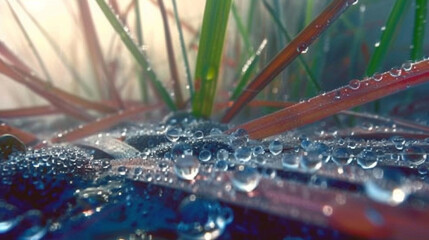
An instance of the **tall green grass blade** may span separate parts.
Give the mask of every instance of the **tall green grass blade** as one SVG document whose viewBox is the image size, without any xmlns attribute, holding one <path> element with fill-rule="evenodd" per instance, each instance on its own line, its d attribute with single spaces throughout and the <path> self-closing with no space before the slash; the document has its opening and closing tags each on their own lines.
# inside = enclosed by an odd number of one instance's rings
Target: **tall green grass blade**
<svg viewBox="0 0 429 240">
<path fill-rule="evenodd" d="M 82 78 L 80 75 L 73 66 L 73 65 L 62 52 L 60 47 L 59 46 L 48 32 L 39 22 L 28 10 L 25 6 L 21 1 L 17 1 L 17 2 L 21 7 L 30 19 L 42 34 L 43 36 L 54 51 L 57 56 L 66 68 L 72 77 L 73 81 L 74 79 L 84 91 L 87 95 L 92 96 L 93 92 L 89 86 Z"/>
<path fill-rule="evenodd" d="M 139 0 L 134 0 L 135 6 L 134 8 L 135 12 L 135 26 L 136 30 L 137 42 L 139 46 L 143 46 L 144 45 L 143 40 L 143 31 L 141 23 L 140 9 L 140 5 Z M 140 90 L 141 97 L 143 102 L 146 103 L 148 102 L 148 88 L 144 74 L 144 72 L 141 68 L 137 70 L 138 79 Z"/>
<path fill-rule="evenodd" d="M 232 3 L 231 9 L 233 17 L 236 23 L 237 27 L 238 30 L 243 40 L 246 51 L 249 57 L 250 56 L 255 53 L 253 53 L 253 48 L 251 44 L 250 45 L 250 41 L 248 33 L 242 21 L 238 11 L 237 7 L 235 3 Z"/>
<path fill-rule="evenodd" d="M 267 43 L 267 39 L 264 39 L 255 53 L 251 57 L 244 65 L 242 69 L 242 72 L 241 77 L 239 82 L 235 88 L 230 98 L 230 100 L 235 100 L 242 92 L 247 83 L 254 72 L 257 65 L 259 61 L 261 52 L 265 47 Z"/>
<path fill-rule="evenodd" d="M 14 19 L 18 25 L 26 40 L 29 45 L 31 50 L 36 58 L 46 78 L 49 83 L 52 83 L 52 78 L 49 73 L 38 51 L 30 37 L 27 32 L 25 28 L 11 4 L 9 0 L 6 1 L 6 2 L 12 14 Z"/>
<path fill-rule="evenodd" d="M 415 13 L 414 25 L 413 34 L 413 40 L 412 42 L 413 46 L 411 50 L 411 59 L 414 60 L 418 60 L 422 58 L 424 54 L 423 53 L 424 38 L 425 32 L 425 27 L 427 11 L 427 6 L 428 0 L 416 0 Z"/>
<path fill-rule="evenodd" d="M 391 12 L 385 25 L 385 29 L 382 33 L 380 40 L 376 45 L 376 47 L 370 59 L 368 66 L 366 70 L 366 75 L 369 76 L 373 75 L 380 67 L 394 38 L 394 34 L 397 29 L 399 29 L 398 23 L 400 22 L 401 17 L 405 15 L 406 10 L 407 6 L 412 2 L 408 0 L 396 0 Z"/>
<path fill-rule="evenodd" d="M 212 111 L 216 90 L 217 81 L 223 49 L 224 42 L 230 9 L 232 1 L 228 0 L 219 1 L 217 0 L 207 0 L 206 2 L 200 39 L 195 74 L 195 94 L 193 102 L 193 114 L 199 117 L 210 117 Z"/>
<path fill-rule="evenodd" d="M 264 5 L 270 14 L 277 26 L 283 34 L 287 40 L 289 42 L 293 41 L 292 40 L 291 36 L 284 25 L 281 21 L 278 15 L 274 9 L 267 1 L 268 0 L 263 0 Z M 319 83 L 317 82 L 316 78 L 308 65 L 302 56 L 300 55 L 298 58 L 299 63 L 304 69 L 309 79 L 314 87 L 317 91 L 321 91 L 321 87 Z"/>
<path fill-rule="evenodd" d="M 152 69 L 148 61 L 139 48 L 133 41 L 129 35 L 110 8 L 103 0 L 96 0 L 97 3 L 109 22 L 115 30 L 119 35 L 124 44 L 138 63 L 139 63 L 140 67 L 145 70 L 147 75 L 151 81 L 157 92 L 166 105 L 172 110 L 176 110 L 177 109 L 174 103 L 169 94 L 165 88 Z"/>
<path fill-rule="evenodd" d="M 314 5 L 314 0 L 307 0 L 306 2 L 305 19 L 304 24 L 305 22 L 305 26 L 309 24 L 311 22 L 313 13 Z"/>
<path fill-rule="evenodd" d="M 253 22 L 255 14 L 256 7 L 259 1 L 257 0 L 248 0 L 250 1 L 249 6 L 246 23 L 246 29 L 248 34 L 250 34 L 252 31 Z"/>
<path fill-rule="evenodd" d="M 186 45 L 184 40 L 184 36 L 180 19 L 177 7 L 176 0 L 172 0 L 173 4 L 174 14 L 176 22 L 177 30 L 178 28 L 180 42 L 181 50 L 184 62 L 185 69 L 187 82 L 189 87 L 190 98 L 192 103 L 192 101 L 194 97 L 194 89 L 192 81 L 192 77 L 190 67 L 189 61 L 188 59 Z"/>
</svg>

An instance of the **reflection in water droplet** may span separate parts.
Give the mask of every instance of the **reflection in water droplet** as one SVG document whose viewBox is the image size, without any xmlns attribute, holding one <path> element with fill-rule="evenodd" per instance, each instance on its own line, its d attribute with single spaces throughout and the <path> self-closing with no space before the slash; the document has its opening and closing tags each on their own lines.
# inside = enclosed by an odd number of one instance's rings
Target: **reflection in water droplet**
<svg viewBox="0 0 429 240">
<path fill-rule="evenodd" d="M 344 166 L 349 164 L 352 162 L 353 158 L 353 156 L 348 148 L 344 147 L 337 147 L 339 148 L 335 148 L 332 152 L 332 160 L 340 166 Z"/>
<path fill-rule="evenodd" d="M 165 135 L 168 140 L 172 142 L 177 142 L 181 136 L 182 130 L 180 128 L 172 127 L 167 130 Z"/>
<path fill-rule="evenodd" d="M 240 191 L 246 192 L 250 192 L 254 190 L 258 185 L 260 181 L 261 177 L 257 169 L 247 166 L 239 166 L 237 170 L 233 173 L 231 180 L 232 183 L 235 188 Z"/>
<path fill-rule="evenodd" d="M 307 171 L 312 172 L 316 171 L 322 167 L 324 157 L 323 156 L 320 152 L 316 151 L 310 151 L 306 152 L 303 152 L 302 156 L 301 154 L 300 165 L 302 169 Z"/>
<path fill-rule="evenodd" d="M 377 165 L 378 161 L 378 157 L 377 156 L 373 151 L 369 150 L 365 150 L 363 151 L 357 155 L 357 163 L 364 169 L 369 169 L 373 168 Z"/>
<path fill-rule="evenodd" d="M 276 155 L 280 154 L 283 150 L 283 145 L 281 141 L 277 140 L 274 140 L 270 142 L 269 147 L 269 151 L 272 153 L 270 154 Z"/>
<path fill-rule="evenodd" d="M 405 183 L 405 179 L 404 175 L 400 172 L 396 170 L 388 170 L 374 169 L 373 172 L 374 177 L 365 182 L 364 185 L 365 191 L 368 197 L 375 201 L 392 205 L 397 205 L 403 202 L 407 197 L 409 193 L 409 190 Z"/>
<path fill-rule="evenodd" d="M 197 175 L 199 171 L 199 168 L 200 164 L 198 160 L 199 159 L 197 159 L 191 155 L 184 155 L 177 158 L 174 167 L 175 172 L 178 177 L 185 180 L 193 180 Z"/>
<path fill-rule="evenodd" d="M 427 154 L 424 149 L 421 148 L 417 146 L 411 146 L 404 149 L 401 154 L 401 157 L 403 161 L 406 161 L 413 165 L 417 165 L 416 166 L 423 164 L 426 160 L 427 156 Z"/>
<path fill-rule="evenodd" d="M 206 150 L 202 150 L 202 152 L 201 150 L 198 157 L 200 161 L 205 162 L 206 162 L 210 160 L 212 156 L 210 151 Z"/>
<path fill-rule="evenodd" d="M 242 146 L 242 147 L 237 148 L 234 153 L 234 156 L 237 161 L 239 161 L 246 162 L 250 160 L 252 155 L 252 150 L 251 148 L 246 146 Z"/>
<path fill-rule="evenodd" d="M 299 155 L 295 153 L 286 153 L 282 155 L 282 164 L 284 168 L 289 169 L 296 169 L 299 167 L 300 157 L 301 159 L 300 155 Z"/>
<path fill-rule="evenodd" d="M 352 80 L 349 82 L 349 87 L 354 90 L 355 90 L 359 89 L 360 85 L 360 81 L 356 79 Z"/>
</svg>

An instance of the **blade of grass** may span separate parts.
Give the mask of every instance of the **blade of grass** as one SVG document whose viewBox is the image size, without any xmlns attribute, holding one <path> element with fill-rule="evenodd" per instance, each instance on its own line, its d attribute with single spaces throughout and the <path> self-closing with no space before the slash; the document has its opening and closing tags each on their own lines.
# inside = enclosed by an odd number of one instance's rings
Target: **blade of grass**
<svg viewBox="0 0 429 240">
<path fill-rule="evenodd" d="M 184 106 L 179 75 L 176 63 L 174 50 L 172 42 L 169 24 L 164 3 L 163 0 L 158 0 L 160 10 L 162 17 L 164 29 L 165 40 L 168 56 L 168 60 L 171 78 L 173 79 L 173 86 L 174 94 L 176 102 L 176 106 L 181 110 Z"/>
<path fill-rule="evenodd" d="M 345 11 L 350 4 L 350 1 L 344 0 L 333 0 L 318 17 L 291 41 L 256 77 L 248 86 L 238 98 L 230 109 L 226 113 L 222 119 L 222 122 L 228 122 L 252 99 L 263 89 L 286 67 L 297 57 L 309 47 L 317 37 L 327 29 L 337 18 L 341 13 Z"/>
<path fill-rule="evenodd" d="M 234 19 L 237 26 L 237 28 L 243 40 L 246 51 L 248 55 L 249 56 L 250 56 L 254 53 L 252 45 L 250 43 L 250 39 L 248 34 L 246 28 L 245 28 L 238 11 L 235 2 L 233 2 L 231 8 L 232 14 Z"/>
<path fill-rule="evenodd" d="M 0 58 L 0 73 L 1 73 L 22 84 L 23 84 L 29 88 L 35 93 L 40 95 L 53 105 L 60 109 L 65 113 L 69 114 L 69 115 L 81 120 L 88 121 L 93 118 L 83 110 L 73 105 L 51 92 L 46 90 L 47 85 L 46 83 L 42 84 L 34 81 L 27 77 L 22 76 L 21 74 L 2 60 Z"/>
<path fill-rule="evenodd" d="M 30 48 L 37 60 L 48 82 L 52 83 L 52 79 L 40 55 L 32 40 L 31 39 L 22 23 L 19 18 L 11 4 L 9 0 L 6 1 L 6 2 L 12 14 L 14 19 L 18 25 L 26 40 Z"/>
<path fill-rule="evenodd" d="M 205 7 L 202 27 L 198 51 L 196 67 L 194 79 L 195 89 L 195 97 L 194 95 L 192 110 L 194 115 L 198 117 L 210 117 L 213 106 L 222 55 L 224 42 L 230 9 L 232 1 L 230 0 L 219 1 L 215 0 L 207 0 Z"/>
<path fill-rule="evenodd" d="M 153 111 L 160 108 L 161 104 L 155 104 L 148 106 L 132 107 L 123 111 L 117 113 L 95 121 L 89 123 L 83 126 L 67 132 L 60 137 L 56 137 L 51 139 L 51 143 L 70 142 L 95 134 L 107 129 L 125 120 L 135 116 L 149 111 Z"/>
<path fill-rule="evenodd" d="M 307 0 L 306 3 L 305 17 L 305 21 L 304 22 L 305 26 L 309 24 L 311 21 L 313 13 L 314 5 L 314 0 Z"/>
<path fill-rule="evenodd" d="M 292 39 L 286 28 L 282 22 L 280 20 L 277 13 L 274 10 L 269 4 L 267 0 L 263 0 L 264 5 L 280 30 L 284 35 L 289 43 L 293 40 Z M 318 92 L 321 91 L 321 88 L 309 66 L 301 55 L 299 55 L 298 58 L 300 64 L 304 69 L 308 77 Z"/>
<path fill-rule="evenodd" d="M 48 42 L 49 44 L 52 48 L 57 56 L 69 72 L 72 77 L 72 79 L 76 80 L 85 92 L 87 94 L 91 96 L 93 93 L 91 89 L 88 85 L 82 78 L 80 75 L 73 66 L 73 65 L 65 56 L 61 50 L 59 46 L 51 36 L 46 29 L 44 29 L 36 18 L 32 15 L 21 1 L 17 1 L 17 2 L 21 7 L 30 19 L 42 34 Z"/>
<path fill-rule="evenodd" d="M 0 111 L 0 118 L 13 118 L 32 117 L 36 116 L 54 114 L 59 112 L 58 109 L 52 106 L 48 105 L 49 106 L 43 106 L 31 107 L 15 109 L 1 110 Z"/>
<path fill-rule="evenodd" d="M 39 141 L 39 139 L 34 135 L 28 132 L 24 131 L 12 126 L 8 125 L 5 123 L 0 122 L 0 135 L 6 134 L 10 134 L 16 137 L 21 141 L 27 146 L 32 146 L 38 143 Z"/>
<path fill-rule="evenodd" d="M 235 88 L 230 98 L 230 100 L 235 100 L 242 92 L 244 88 L 248 82 L 258 63 L 260 58 L 260 55 L 262 51 L 265 47 L 267 43 L 267 39 L 264 39 L 260 45 L 255 53 L 247 60 L 242 69 L 240 80 L 236 87 Z"/>
<path fill-rule="evenodd" d="M 395 32 L 399 27 L 398 24 L 400 21 L 401 17 L 405 15 L 405 10 L 407 6 L 412 2 L 408 0 L 396 0 L 391 12 L 385 25 L 385 30 L 382 32 L 380 40 L 376 45 L 376 47 L 371 57 L 368 65 L 366 71 L 367 76 L 370 76 L 376 73 L 379 69 L 393 40 L 393 36 Z"/>
<path fill-rule="evenodd" d="M 146 71 L 146 73 L 151 81 L 156 90 L 159 95 L 169 108 L 173 111 L 177 109 L 173 101 L 161 82 L 156 75 L 150 66 L 148 61 L 139 48 L 133 41 L 127 32 L 125 31 L 123 26 L 118 20 L 107 4 L 102 0 L 96 0 L 100 8 L 103 12 L 109 22 L 115 30 L 119 35 L 124 44 L 138 63 L 142 69 Z"/>
<path fill-rule="evenodd" d="M 184 36 L 180 19 L 177 7 L 176 0 L 172 0 L 174 13 L 176 24 L 179 34 L 180 44 L 183 58 L 185 67 L 187 82 L 188 83 L 191 102 L 194 96 L 194 90 L 192 81 L 192 77 L 191 73 L 190 66 L 187 54 L 187 51 L 184 39 Z"/>
<path fill-rule="evenodd" d="M 392 76 L 391 73 L 387 72 L 379 76 L 361 81 L 357 89 L 352 89 L 348 85 L 343 87 L 315 97 L 304 102 L 299 103 L 274 113 L 249 122 L 238 126 L 235 128 L 242 128 L 248 131 L 250 137 L 259 139 L 281 133 L 322 119 L 347 109 L 376 100 L 416 85 L 429 82 L 429 60 L 425 60 L 413 64 L 412 69 L 408 71 L 402 70 L 402 74 L 397 77 Z"/>
<path fill-rule="evenodd" d="M 136 30 L 137 42 L 139 46 L 143 46 L 144 45 L 143 40 L 143 31 L 141 22 L 140 7 L 139 0 L 134 0 L 135 6 L 134 11 L 135 9 L 135 26 Z M 144 75 L 144 70 L 143 70 L 139 68 L 137 71 L 138 79 L 140 88 L 140 92 L 142 100 L 144 103 L 148 103 L 149 100 L 148 95 L 148 87 L 146 83 L 146 79 Z"/>
<path fill-rule="evenodd" d="M 87 1 L 78 1 L 82 22 L 84 32 L 84 36 L 86 41 L 87 47 L 90 53 L 91 59 L 95 68 L 94 70 L 99 74 L 99 84 L 100 89 L 105 83 L 107 85 L 109 92 L 109 98 L 113 100 L 119 108 L 124 108 L 124 105 L 120 96 L 114 84 L 114 81 L 104 59 L 97 33 L 96 32 L 93 21 L 89 6 Z"/>
<path fill-rule="evenodd" d="M 414 25 L 413 34 L 413 41 L 412 39 L 413 46 L 411 50 L 411 60 L 420 60 L 423 56 L 424 37 L 425 33 L 425 29 L 427 10 L 427 5 L 428 1 L 426 0 L 416 0 L 415 13 Z"/>
</svg>

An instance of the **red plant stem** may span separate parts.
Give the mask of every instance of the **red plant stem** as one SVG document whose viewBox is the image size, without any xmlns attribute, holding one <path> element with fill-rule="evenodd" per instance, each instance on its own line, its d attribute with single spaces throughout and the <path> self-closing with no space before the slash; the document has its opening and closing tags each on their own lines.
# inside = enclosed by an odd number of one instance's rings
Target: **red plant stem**
<svg viewBox="0 0 429 240">
<path fill-rule="evenodd" d="M 64 112 L 76 118 L 81 120 L 88 121 L 92 119 L 92 117 L 82 109 L 71 104 L 54 93 L 46 90 L 47 84 L 45 83 L 41 84 L 37 82 L 29 80 L 31 79 L 24 76 L 0 59 L 0 73 L 1 73 L 9 77 L 26 86 L 36 93 L 43 97 L 53 105 L 60 109 Z"/>
<path fill-rule="evenodd" d="M 111 73 L 107 67 L 95 29 L 92 18 L 91 13 L 89 9 L 88 1 L 76 1 L 78 2 L 81 15 L 85 38 L 90 55 L 93 62 L 95 66 L 95 70 L 100 78 L 99 83 L 99 88 L 103 90 L 103 83 L 107 84 L 109 91 L 110 96 L 115 102 L 119 108 L 124 108 L 122 100 L 115 86 Z M 104 82 L 100 79 L 106 80 Z"/>
<path fill-rule="evenodd" d="M 13 135 L 23 142 L 25 145 L 30 146 L 31 146 L 39 142 L 39 139 L 35 136 L 32 134 L 19 129 L 8 125 L 4 123 L 0 123 L 0 135 L 6 134 L 10 134 Z"/>
<path fill-rule="evenodd" d="M 163 22 L 165 39 L 168 56 L 168 59 L 170 71 L 171 76 L 173 80 L 173 87 L 175 95 L 176 104 L 180 110 L 181 109 L 185 106 L 184 105 L 180 82 L 179 75 L 175 59 L 175 55 L 171 37 L 169 25 L 166 11 L 165 6 L 163 0 L 158 0 L 160 10 L 162 17 Z"/>
<path fill-rule="evenodd" d="M 160 107 L 162 104 L 155 104 L 153 105 L 147 106 L 133 107 L 127 110 L 121 111 L 116 114 L 112 115 L 106 117 L 89 123 L 82 127 L 75 129 L 64 134 L 60 137 L 56 137 L 50 140 L 52 143 L 69 142 L 86 137 L 99 132 L 107 129 L 124 120 L 145 112 L 152 111 Z"/>
<path fill-rule="evenodd" d="M 52 106 L 48 105 L 49 106 L 41 106 L 24 108 L 16 109 L 4 110 L 0 110 L 0 118 L 13 118 L 30 117 L 44 115 L 59 113 L 58 109 Z"/>
<path fill-rule="evenodd" d="M 45 86 L 44 90 L 52 92 L 53 94 L 67 102 L 70 102 L 85 108 L 95 110 L 102 113 L 111 113 L 116 111 L 116 109 L 112 107 L 102 104 L 84 99 L 60 89 L 53 86 L 46 86 L 46 84 L 46 82 L 32 74 L 16 67 L 10 66 L 13 70 L 21 74 L 25 78 L 29 79 L 36 84 L 41 86 Z M 26 82 L 20 82 L 25 85 L 26 85 Z"/>
<path fill-rule="evenodd" d="M 274 135 L 289 130 L 317 121 L 342 111 L 359 105 L 364 104 L 419 84 L 425 83 L 429 81 L 429 60 L 425 60 L 413 64 L 412 69 L 408 71 L 401 70 L 400 76 L 392 76 L 391 72 L 386 72 L 378 76 L 361 81 L 358 89 L 353 89 L 347 86 L 319 95 L 313 98 L 286 108 L 277 112 L 246 123 L 238 126 L 235 128 L 242 128 L 248 131 L 250 137 L 259 139 Z M 375 79 L 381 77 L 381 80 L 377 81 Z"/>
<path fill-rule="evenodd" d="M 2 56 L 8 61 L 12 64 L 26 71 L 31 72 L 32 70 L 23 62 L 5 45 L 1 40 L 0 43 L 0 55 Z"/>
<path fill-rule="evenodd" d="M 247 87 L 237 99 L 229 110 L 225 114 L 221 121 L 225 123 L 230 121 L 243 107 L 261 91 L 285 68 L 314 42 L 318 37 L 321 34 L 345 11 L 350 4 L 351 0 L 333 0 L 317 18 L 312 22 L 291 41 L 255 78 Z"/>
</svg>

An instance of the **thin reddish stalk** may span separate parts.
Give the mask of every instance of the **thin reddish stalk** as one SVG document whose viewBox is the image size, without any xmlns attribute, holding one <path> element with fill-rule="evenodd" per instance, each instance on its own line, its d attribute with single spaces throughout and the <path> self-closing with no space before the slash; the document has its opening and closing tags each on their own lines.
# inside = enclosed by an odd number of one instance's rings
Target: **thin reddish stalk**
<svg viewBox="0 0 429 240">
<path fill-rule="evenodd" d="M 198 31 L 188 23 L 182 20 L 181 19 L 180 23 L 183 29 L 184 29 L 191 33 L 191 34 L 196 35 L 200 32 Z M 168 17 L 174 19 L 174 12 L 170 10 L 166 10 Z M 155 0 L 150 0 L 151 3 L 159 7 L 159 5 L 157 1 Z"/>
<path fill-rule="evenodd" d="M 4 123 L 0 123 L 0 135 L 6 134 L 10 134 L 13 135 L 22 141 L 25 145 L 30 146 L 35 144 L 39 142 L 39 139 L 35 136 L 32 134 L 19 129 L 8 125 Z"/>
<path fill-rule="evenodd" d="M 100 92 L 103 88 L 105 82 L 109 90 L 109 95 L 112 100 L 116 103 L 119 108 L 124 108 L 122 100 L 114 84 L 114 81 L 105 61 L 94 25 L 88 3 L 87 1 L 77 1 L 78 3 L 82 19 L 82 22 L 85 38 L 90 55 L 95 68 L 95 72 L 99 78 L 99 84 Z M 105 81 L 101 80 L 104 79 Z"/>
<path fill-rule="evenodd" d="M 0 39 L 0 56 L 3 56 L 5 60 L 9 61 L 12 64 L 26 71 L 31 72 L 32 70 L 13 53 Z"/>
<path fill-rule="evenodd" d="M 53 86 L 48 85 L 48 87 L 43 88 L 45 91 L 49 91 L 58 97 L 63 99 L 64 101 L 74 103 L 72 104 L 78 105 L 87 109 L 95 110 L 101 113 L 111 113 L 116 111 L 116 109 L 112 107 L 102 104 L 91 101 L 85 99 L 69 93 Z M 13 70 L 21 74 L 25 78 L 29 79 L 36 84 L 42 86 L 46 86 L 46 82 L 42 80 L 34 75 L 16 67 L 10 66 Z M 20 82 L 25 85 L 26 85 L 26 82 Z"/>
<path fill-rule="evenodd" d="M 0 110 L 0 118 L 14 118 L 29 117 L 52 114 L 59 113 L 58 109 L 53 106 L 47 105 L 49 106 L 41 106 L 22 108 L 16 109 Z"/>
<path fill-rule="evenodd" d="M 173 80 L 173 87 L 175 95 L 176 104 L 180 110 L 184 105 L 181 88 L 180 82 L 179 75 L 175 59 L 175 55 L 171 36 L 170 29 L 166 12 L 165 6 L 163 0 L 158 0 L 160 10 L 162 17 L 163 22 L 165 39 L 168 56 L 168 59 L 170 71 L 171 76 Z"/>
<path fill-rule="evenodd" d="M 91 122 L 80 128 L 77 128 L 64 134 L 60 137 L 56 137 L 50 140 L 52 143 L 69 142 L 89 136 L 107 129 L 126 119 L 130 118 L 134 116 L 145 112 L 152 111 L 160 107 L 162 104 L 156 104 L 148 106 L 133 107 L 127 110 L 121 111 L 116 114 Z"/>
<path fill-rule="evenodd" d="M 223 122 L 228 122 L 252 99 L 261 91 L 285 68 L 296 58 L 303 52 L 307 51 L 307 49 L 318 37 L 321 34 L 345 11 L 350 4 L 350 0 L 333 0 L 317 18 L 312 22 L 291 41 L 256 77 L 248 86 L 237 99 L 221 120 Z"/>
<path fill-rule="evenodd" d="M 274 135 L 292 129 L 314 122 L 335 114 L 343 110 L 376 100 L 386 96 L 419 84 L 425 83 L 429 81 L 429 60 L 425 60 L 413 64 L 412 69 L 407 71 L 401 68 L 401 74 L 396 77 L 398 71 L 386 72 L 378 76 L 361 81 L 357 89 L 353 89 L 347 86 L 317 96 L 304 102 L 299 103 L 274 113 L 249 122 L 236 127 L 242 128 L 248 131 L 250 137 L 259 139 Z"/>
<path fill-rule="evenodd" d="M 25 77 L 13 68 L 0 59 L 0 73 L 1 73 L 9 77 L 26 86 L 31 89 L 35 93 L 36 93 L 44 98 L 59 109 L 68 114 L 76 118 L 81 120 L 88 121 L 93 118 L 83 110 L 85 109 L 81 109 L 71 104 L 54 93 L 46 90 L 47 84 L 45 83 L 41 84 L 31 80 L 27 77 Z"/>
</svg>

